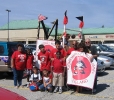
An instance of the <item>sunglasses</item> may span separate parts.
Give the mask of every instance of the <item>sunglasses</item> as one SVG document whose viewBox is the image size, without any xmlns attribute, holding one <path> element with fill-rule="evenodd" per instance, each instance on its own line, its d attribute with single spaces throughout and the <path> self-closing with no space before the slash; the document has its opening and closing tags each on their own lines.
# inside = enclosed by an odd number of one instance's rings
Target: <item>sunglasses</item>
<svg viewBox="0 0 114 100">
<path fill-rule="evenodd" d="M 76 44 L 71 44 L 74 45 Z"/>
<path fill-rule="evenodd" d="M 91 42 L 86 42 L 84 43 L 89 44 Z"/>
</svg>

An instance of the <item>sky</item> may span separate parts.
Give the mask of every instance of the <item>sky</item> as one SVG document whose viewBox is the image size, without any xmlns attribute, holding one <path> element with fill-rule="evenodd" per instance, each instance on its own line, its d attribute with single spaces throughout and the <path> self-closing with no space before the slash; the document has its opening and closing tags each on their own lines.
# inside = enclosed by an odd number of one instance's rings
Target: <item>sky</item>
<svg viewBox="0 0 114 100">
<path fill-rule="evenodd" d="M 41 14 L 48 17 L 48 19 L 44 21 L 46 25 L 52 27 L 52 24 L 49 22 L 52 22 L 56 20 L 57 18 L 59 21 L 59 28 L 63 28 L 63 24 L 64 12 L 67 10 L 68 21 L 67 28 L 78 28 L 80 21 L 74 17 L 83 16 L 84 20 L 84 28 L 98 28 L 102 27 L 103 24 L 105 28 L 106 27 L 114 27 L 114 0 L 0 0 L 0 26 L 7 24 L 8 20 L 8 12 L 6 12 L 6 9 L 12 10 L 11 11 L 9 14 L 9 19 L 10 21 L 17 20 L 23 20 L 38 19 L 38 15 Z"/>
</svg>

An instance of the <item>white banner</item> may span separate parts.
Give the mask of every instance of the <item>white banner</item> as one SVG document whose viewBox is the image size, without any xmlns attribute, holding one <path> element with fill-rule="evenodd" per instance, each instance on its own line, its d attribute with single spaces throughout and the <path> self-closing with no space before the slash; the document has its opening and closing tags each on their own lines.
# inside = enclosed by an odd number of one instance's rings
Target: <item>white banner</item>
<svg viewBox="0 0 114 100">
<path fill-rule="evenodd" d="M 36 50 L 38 54 L 39 50 L 40 52 L 39 47 L 39 45 L 43 44 L 44 45 L 46 50 L 51 51 L 54 47 L 55 49 L 55 41 L 43 40 L 37 40 Z"/>
<path fill-rule="evenodd" d="M 67 84 L 80 86 L 85 87 L 92 89 L 93 89 L 93 86 L 95 78 L 97 68 L 97 64 L 96 60 L 94 60 L 91 62 L 90 63 L 90 58 L 91 54 L 86 54 L 83 52 L 73 51 L 66 60 L 67 70 Z"/>
</svg>

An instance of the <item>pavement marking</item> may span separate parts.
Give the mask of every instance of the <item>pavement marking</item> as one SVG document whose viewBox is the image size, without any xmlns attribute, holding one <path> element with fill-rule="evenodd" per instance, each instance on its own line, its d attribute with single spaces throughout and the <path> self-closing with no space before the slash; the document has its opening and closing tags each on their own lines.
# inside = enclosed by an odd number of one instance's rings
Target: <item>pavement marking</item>
<svg viewBox="0 0 114 100">
<path fill-rule="evenodd" d="M 102 82 L 113 82 L 114 84 L 114 80 L 100 80 L 100 84 Z"/>
<path fill-rule="evenodd" d="M 12 86 L 0 85 L 0 87 L 10 88 L 14 88 L 16 87 Z M 24 88 L 20 87 L 17 89 L 25 90 L 29 90 L 29 88 L 22 87 Z"/>
<path fill-rule="evenodd" d="M 71 92 L 67 91 L 65 92 L 62 93 L 64 94 L 71 95 L 80 96 L 78 97 L 84 96 L 88 97 L 91 96 L 89 97 L 100 98 L 105 98 L 114 100 L 114 97 L 108 96 L 110 97 L 101 96 L 97 96 L 93 94 L 83 94 L 74 92 L 72 95 Z M 14 88 L 14 86 L 12 86 L 0 85 L 0 87 L 9 88 Z M 17 89 L 24 90 L 29 90 L 29 88 L 23 87 L 25 88 L 20 87 L 20 88 Z"/>
<path fill-rule="evenodd" d="M 114 97 L 108 96 L 110 97 L 101 96 L 97 96 L 93 94 L 94 95 L 90 94 L 87 94 L 75 93 L 72 94 L 67 92 L 63 92 L 63 94 L 66 94 L 78 96 L 85 96 L 89 97 L 90 95 L 90 97 L 101 98 L 113 99 L 114 100 Z"/>
</svg>

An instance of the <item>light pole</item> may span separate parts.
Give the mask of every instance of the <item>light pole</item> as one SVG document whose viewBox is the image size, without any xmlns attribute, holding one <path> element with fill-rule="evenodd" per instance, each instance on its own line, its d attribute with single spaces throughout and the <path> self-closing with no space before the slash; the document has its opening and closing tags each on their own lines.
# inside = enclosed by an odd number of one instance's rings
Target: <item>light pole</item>
<svg viewBox="0 0 114 100">
<path fill-rule="evenodd" d="M 8 43 L 9 41 L 9 12 L 11 12 L 11 10 L 6 9 L 6 10 L 8 13 Z"/>
</svg>

